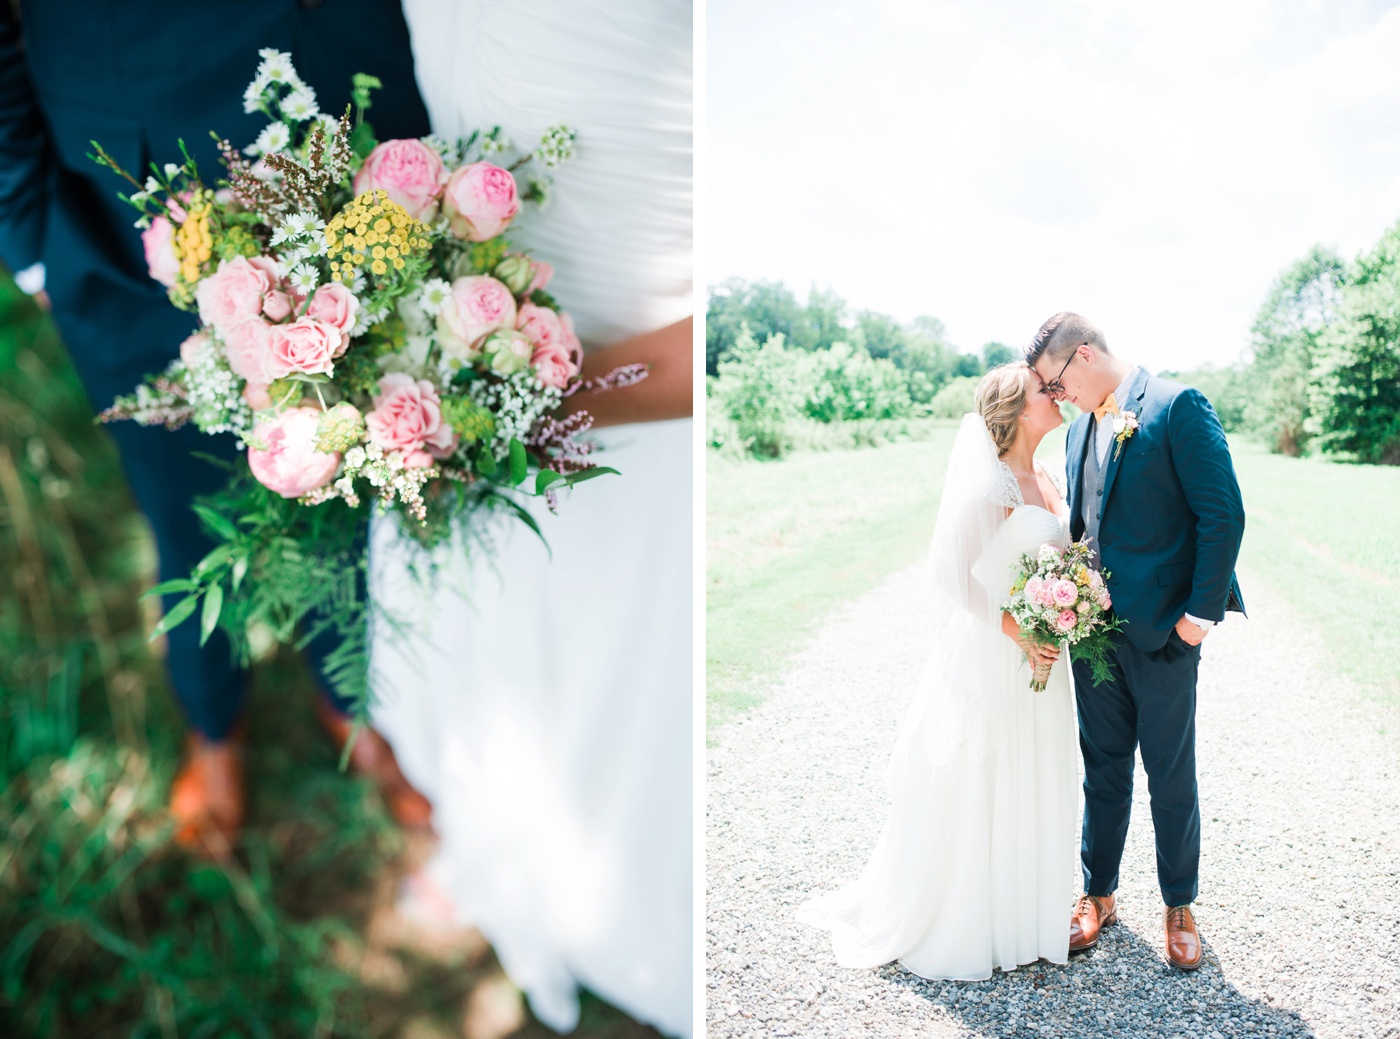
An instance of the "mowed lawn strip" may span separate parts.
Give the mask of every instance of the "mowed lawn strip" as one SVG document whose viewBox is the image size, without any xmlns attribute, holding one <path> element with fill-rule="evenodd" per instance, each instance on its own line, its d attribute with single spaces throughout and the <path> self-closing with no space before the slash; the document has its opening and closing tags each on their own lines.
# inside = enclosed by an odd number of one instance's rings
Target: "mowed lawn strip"
<svg viewBox="0 0 1400 1039">
<path fill-rule="evenodd" d="M 1337 464 L 1314 458 L 1294 459 L 1270 454 L 1260 446 L 1235 436 L 1231 444 L 1248 517 L 1240 561 L 1247 578 L 1261 578 L 1278 590 L 1303 617 L 1321 630 L 1337 665 L 1357 679 L 1369 695 L 1390 706 L 1400 706 L 1400 657 L 1394 650 L 1393 634 L 1400 619 L 1400 528 L 1394 519 L 1400 512 L 1400 467 Z M 1242 589 L 1248 606 L 1249 587 Z"/>
<path fill-rule="evenodd" d="M 709 728 L 713 728 L 761 700 L 764 686 L 778 675 L 801 640 L 835 609 L 860 597 L 891 574 L 923 558 L 932 535 L 948 457 L 959 425 L 951 420 L 929 440 L 853 450 L 799 453 L 777 462 L 731 461 L 712 454 L 707 458 L 707 619 L 706 642 Z M 1062 465 L 1062 436 L 1050 436 L 1039 454 L 1051 466 Z"/>
</svg>

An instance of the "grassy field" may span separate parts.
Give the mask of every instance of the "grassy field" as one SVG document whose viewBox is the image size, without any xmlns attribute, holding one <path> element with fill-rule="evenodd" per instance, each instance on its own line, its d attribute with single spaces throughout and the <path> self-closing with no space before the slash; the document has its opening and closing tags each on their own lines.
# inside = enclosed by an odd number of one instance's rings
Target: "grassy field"
<svg viewBox="0 0 1400 1039">
<path fill-rule="evenodd" d="M 796 454 L 778 462 L 708 460 L 707 607 L 708 712 L 711 729 L 757 702 L 805 636 L 831 611 L 878 584 L 885 576 L 920 559 L 931 535 L 946 458 L 956 429 L 952 422 L 935 440 L 863 450 Z M 1235 437 L 1232 446 L 1248 517 L 1241 562 L 1247 604 L 1250 580 L 1264 580 L 1323 630 L 1338 663 L 1373 695 L 1389 703 L 1400 703 L 1400 659 L 1383 641 L 1400 616 L 1400 541 L 1394 517 L 1400 513 L 1400 468 L 1344 465 L 1313 459 L 1296 460 L 1268 454 L 1262 447 Z M 1039 454 L 1049 465 L 1063 462 L 1063 437 L 1048 437 Z"/>
<path fill-rule="evenodd" d="M 531 1018 L 480 936 L 417 932 L 392 911 L 406 856 L 421 853 L 390 824 L 378 795 L 367 783 L 337 772 L 335 755 L 312 717 L 312 682 L 296 654 L 282 652 L 256 668 L 249 712 L 249 825 L 235 861 L 217 868 L 192 859 L 171 846 L 165 799 L 179 760 L 182 723 L 147 635 L 158 618 L 136 598 L 152 581 L 155 558 L 148 527 L 132 506 L 112 444 L 97 426 L 50 322 L 0 274 L 0 613 L 0 1037 L 352 1037 L 553 1036 Z M 578 1035 L 619 1039 L 657 1034 L 588 996 Z"/>
</svg>

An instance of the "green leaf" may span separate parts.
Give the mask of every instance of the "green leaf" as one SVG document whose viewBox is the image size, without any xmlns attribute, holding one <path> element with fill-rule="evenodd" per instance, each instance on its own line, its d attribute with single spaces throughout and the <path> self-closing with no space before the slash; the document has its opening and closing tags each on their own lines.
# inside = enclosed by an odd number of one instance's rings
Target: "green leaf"
<svg viewBox="0 0 1400 1039">
<path fill-rule="evenodd" d="M 474 465 L 478 473 L 484 476 L 489 477 L 495 473 L 497 466 L 496 460 L 489 452 L 483 450 L 477 457 Z"/>
<path fill-rule="evenodd" d="M 143 600 L 156 596 L 179 592 L 191 592 L 198 586 L 196 581 L 189 578 L 180 578 L 160 583 L 143 593 L 139 598 Z"/>
<path fill-rule="evenodd" d="M 605 475 L 621 475 L 618 471 L 609 467 L 600 466 L 591 468 L 565 478 L 569 486 L 573 486 L 579 483 Z"/>
<path fill-rule="evenodd" d="M 195 593 L 186 597 L 165 614 L 154 630 L 149 641 L 153 641 L 180 624 L 192 614 L 198 602 L 199 594 Z"/>
<path fill-rule="evenodd" d="M 233 553 L 233 546 L 225 544 L 215 548 L 202 559 L 193 572 L 192 576 L 195 580 L 204 577 L 217 567 L 226 563 Z"/>
<path fill-rule="evenodd" d="M 212 634 L 218 622 L 224 598 L 222 586 L 216 583 L 209 588 L 205 595 L 204 603 L 201 616 L 201 631 L 200 646 L 204 645 Z"/>
<path fill-rule="evenodd" d="M 528 461 L 525 447 L 518 439 L 512 438 L 509 445 L 510 480 L 511 486 L 517 486 L 524 481 L 528 472 Z"/>
<path fill-rule="evenodd" d="M 227 519 L 204 504 L 196 504 L 192 507 L 197 514 L 211 530 L 226 540 L 232 540 L 238 538 L 238 529 Z"/>
<path fill-rule="evenodd" d="M 235 593 L 238 591 L 249 565 L 248 556 L 244 555 L 237 558 L 233 564 L 232 573 L 232 588 Z"/>
<path fill-rule="evenodd" d="M 535 495 L 542 495 L 551 485 L 566 479 L 562 474 L 549 470 L 540 470 L 537 476 L 535 486 Z"/>
<path fill-rule="evenodd" d="M 533 515 L 516 501 L 504 495 L 497 494 L 497 498 L 515 512 L 520 519 L 535 532 L 545 546 L 548 554 L 552 560 L 552 552 L 540 526 Z"/>
</svg>

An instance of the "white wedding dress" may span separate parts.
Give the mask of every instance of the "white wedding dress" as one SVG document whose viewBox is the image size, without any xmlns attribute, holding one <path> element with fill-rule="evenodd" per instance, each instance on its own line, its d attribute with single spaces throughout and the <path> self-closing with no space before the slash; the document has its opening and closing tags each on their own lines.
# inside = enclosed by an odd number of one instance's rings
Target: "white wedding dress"
<svg viewBox="0 0 1400 1039">
<path fill-rule="evenodd" d="M 1038 694 L 1029 688 L 1030 669 L 1019 649 L 1000 629 L 1000 604 L 1007 597 L 1020 554 L 1068 542 L 1067 521 L 1045 509 L 1023 503 L 1014 474 L 997 459 L 980 416 L 968 415 L 950 466 L 930 561 L 938 609 L 934 650 L 900 734 L 887 776 L 891 807 L 884 829 L 859 879 L 839 891 L 814 898 L 799 908 L 798 918 L 831 932 L 836 960 L 843 966 L 869 968 L 897 960 L 913 973 L 929 979 L 980 980 L 1038 959 L 1067 963 L 1076 838 L 1076 728 L 1067 653 L 1053 666 L 1047 688 Z"/>
<path fill-rule="evenodd" d="M 430 871 L 447 890 L 462 920 L 481 929 L 540 1020 L 563 1032 L 577 1025 L 579 985 L 671 1035 L 689 1035 L 692 1028 L 692 421 L 684 418 L 600 430 L 598 461 L 621 471 L 561 493 L 557 516 L 531 502 L 550 549 L 516 519 L 492 524 L 490 553 L 463 546 L 439 558 L 438 580 L 426 590 L 406 573 L 416 554 L 398 541 L 392 521 L 377 521 L 372 534 L 372 595 L 422 638 L 377 634 L 372 643 L 375 726 L 389 739 L 408 778 L 432 801 L 440 848 Z M 554 202 L 547 211 L 526 206 L 507 236 L 556 268 L 549 290 L 573 317 L 586 350 L 671 324 L 692 313 L 691 11 L 689 4 L 648 0 L 405 0 L 418 79 L 436 134 L 449 137 L 498 123 L 514 144 L 526 149 L 548 128 L 564 122 L 578 131 L 577 157 L 555 172 Z"/>
</svg>

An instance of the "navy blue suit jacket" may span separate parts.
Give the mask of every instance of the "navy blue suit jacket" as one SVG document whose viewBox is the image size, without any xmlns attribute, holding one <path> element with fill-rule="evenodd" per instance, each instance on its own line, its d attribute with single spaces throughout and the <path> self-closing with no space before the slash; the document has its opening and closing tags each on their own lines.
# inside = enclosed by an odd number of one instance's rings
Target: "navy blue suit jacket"
<svg viewBox="0 0 1400 1039">
<path fill-rule="evenodd" d="M 195 316 L 174 309 L 148 273 L 133 209 L 116 196 L 133 188 L 87 158 L 94 138 L 124 167 L 142 180 L 150 163 L 180 162 L 177 140 L 183 138 L 211 187 L 221 174 L 211 130 L 240 147 L 254 140 L 267 118 L 242 111 L 242 92 L 257 70 L 260 47 L 288 51 L 301 77 L 316 90 L 322 110 L 339 116 L 349 99 L 352 74 L 366 71 L 384 80 L 367 116 L 380 139 L 425 135 L 431 128 L 414 80 L 406 25 L 397 0 L 133 0 L 119 4 L 74 0 L 23 0 L 21 24 L 15 21 L 9 3 L 0 3 L 0 259 L 16 271 L 43 260 L 54 317 L 94 406 L 103 407 L 175 358 L 180 341 L 199 324 Z"/>
<path fill-rule="evenodd" d="M 1138 371 L 1122 409 L 1137 414 L 1139 427 L 1124 443 L 1110 445 L 1100 510 L 1099 549 L 1116 615 L 1126 620 L 1123 633 L 1136 647 L 1149 652 L 1162 648 L 1178 620 L 1187 613 L 1204 620 L 1221 621 L 1228 609 L 1243 612 L 1243 602 L 1234 570 L 1245 526 L 1244 507 L 1223 429 L 1211 405 L 1200 391 Z M 1074 421 L 1067 435 L 1066 454 L 1072 538 L 1084 534 L 1082 481 L 1086 453 L 1091 447 L 1092 416 L 1086 413 Z"/>
</svg>

